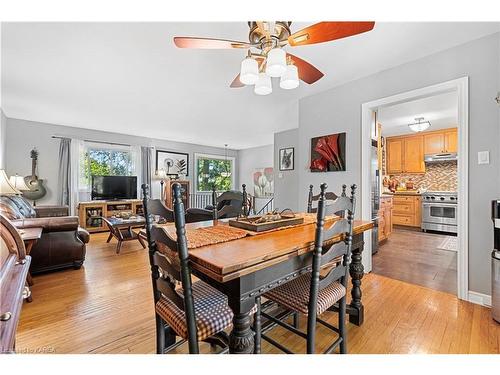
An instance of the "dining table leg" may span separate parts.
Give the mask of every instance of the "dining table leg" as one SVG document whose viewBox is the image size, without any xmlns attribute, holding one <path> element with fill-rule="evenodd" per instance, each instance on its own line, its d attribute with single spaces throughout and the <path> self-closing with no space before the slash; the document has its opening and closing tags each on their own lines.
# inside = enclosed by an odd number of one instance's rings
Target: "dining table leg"
<svg viewBox="0 0 500 375">
<path fill-rule="evenodd" d="M 354 235 L 351 257 L 351 262 L 349 266 L 349 272 L 351 277 L 352 283 L 351 296 L 352 298 L 350 303 L 347 307 L 347 312 L 349 315 L 349 322 L 359 326 L 363 325 L 364 319 L 364 308 L 362 301 L 361 281 L 364 275 L 364 267 L 362 263 L 362 252 L 364 247 L 363 234 Z"/>
<path fill-rule="evenodd" d="M 238 299 L 234 301 L 229 300 L 229 305 L 233 312 L 233 327 L 229 337 L 229 352 L 232 354 L 252 354 L 254 351 L 254 333 L 251 327 L 251 319 L 250 312 L 254 305 L 254 301 L 247 300 L 242 302 Z"/>
</svg>

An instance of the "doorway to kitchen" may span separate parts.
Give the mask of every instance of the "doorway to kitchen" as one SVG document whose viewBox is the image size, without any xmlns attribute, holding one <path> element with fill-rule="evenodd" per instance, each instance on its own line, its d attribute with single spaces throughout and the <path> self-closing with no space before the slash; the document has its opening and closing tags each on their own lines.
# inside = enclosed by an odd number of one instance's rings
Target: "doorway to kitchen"
<svg viewBox="0 0 500 375">
<path fill-rule="evenodd" d="M 378 224 L 371 238 L 366 238 L 367 247 L 364 254 L 369 252 L 365 266 L 366 270 L 389 277 L 458 295 L 462 299 L 468 299 L 467 254 L 467 178 L 468 79 L 467 77 L 362 104 L 362 207 L 363 217 L 372 217 Z"/>
</svg>

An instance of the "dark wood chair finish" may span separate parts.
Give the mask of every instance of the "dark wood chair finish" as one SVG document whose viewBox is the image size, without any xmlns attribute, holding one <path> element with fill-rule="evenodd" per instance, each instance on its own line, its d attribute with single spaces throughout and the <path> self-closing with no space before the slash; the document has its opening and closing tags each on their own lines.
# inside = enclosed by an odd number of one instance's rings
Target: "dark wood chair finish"
<svg viewBox="0 0 500 375">
<path fill-rule="evenodd" d="M 174 220 L 176 229 L 177 241 L 173 240 L 161 229 L 153 225 L 152 215 L 149 211 L 149 185 L 142 184 L 144 206 L 146 221 L 146 235 L 148 243 L 155 308 L 160 298 L 166 298 L 185 313 L 188 346 L 190 355 L 199 353 L 198 336 L 195 312 L 195 304 L 193 292 L 193 286 L 190 267 L 185 226 L 185 214 L 181 194 L 181 187 L 178 183 L 173 185 L 173 194 Z M 157 353 L 162 354 L 170 351 L 184 343 L 186 339 L 176 341 L 176 333 L 158 313 L 155 309 Z M 228 352 L 228 335 L 222 331 L 202 340 L 209 343 L 212 347 L 216 345 L 222 347 L 221 353 Z M 158 251 L 160 246 L 166 247 L 166 251 L 172 252 L 172 257 L 165 256 L 165 252 Z M 175 289 L 178 284 L 182 285 L 182 290 Z M 204 283 L 200 281 L 196 283 Z"/>
<path fill-rule="evenodd" d="M 316 232 L 310 278 L 309 292 L 307 308 L 307 330 L 306 334 L 283 320 L 296 310 L 288 307 L 289 311 L 281 316 L 273 316 L 259 309 L 261 305 L 260 301 L 257 301 L 258 310 L 256 315 L 261 315 L 273 323 L 266 329 L 261 328 L 260 318 L 256 319 L 255 331 L 257 332 L 256 339 L 256 347 L 260 348 L 261 337 L 288 354 L 293 352 L 264 333 L 278 325 L 288 329 L 292 332 L 307 340 L 307 354 L 315 353 L 315 334 L 317 322 L 337 333 L 339 337 L 328 347 L 324 353 L 332 353 L 339 345 L 341 354 L 347 353 L 347 343 L 345 322 L 346 314 L 346 296 L 345 292 L 347 288 L 349 267 L 349 260 L 351 256 L 355 202 L 355 195 L 356 185 L 351 185 L 351 197 L 346 196 L 346 188 L 344 184 L 342 195 L 332 200 L 326 197 L 333 197 L 332 193 L 327 196 L 327 184 L 321 184 L 321 192 L 318 199 Z M 343 297 L 338 300 L 338 306 L 331 305 L 327 310 L 336 309 L 339 316 L 338 327 L 333 326 L 318 317 L 318 297 L 320 293 L 338 282 L 344 287 Z M 341 212 L 346 213 L 328 229 L 324 228 L 325 216 Z M 329 239 L 343 233 L 344 241 L 329 244 Z M 273 303 L 273 291 L 263 294 Z M 326 269 L 325 275 L 319 274 Z M 326 204 L 327 200 L 331 200 L 330 204 Z"/>
<path fill-rule="evenodd" d="M 157 216 L 160 218 L 159 223 L 166 222 L 174 222 L 174 211 L 170 209 L 165 205 L 161 199 L 148 199 L 148 211 L 150 215 Z"/>
<path fill-rule="evenodd" d="M 214 188 L 212 191 L 212 205 L 202 208 L 190 208 L 186 210 L 186 223 L 190 223 L 202 221 L 222 219 L 236 217 L 249 210 L 248 196 L 246 193 L 246 185 L 243 183 L 243 192 L 235 191 L 225 191 L 218 197 Z M 245 201 L 247 207 L 245 211 Z"/>
<path fill-rule="evenodd" d="M 308 197 L 307 210 L 308 213 L 317 213 L 318 206 L 314 207 L 314 202 L 318 202 L 321 196 L 321 194 L 314 195 L 313 192 L 313 186 L 312 183 L 309 187 Z M 335 201 L 338 197 L 335 193 L 331 192 L 325 192 L 325 199 L 328 201 Z"/>
</svg>

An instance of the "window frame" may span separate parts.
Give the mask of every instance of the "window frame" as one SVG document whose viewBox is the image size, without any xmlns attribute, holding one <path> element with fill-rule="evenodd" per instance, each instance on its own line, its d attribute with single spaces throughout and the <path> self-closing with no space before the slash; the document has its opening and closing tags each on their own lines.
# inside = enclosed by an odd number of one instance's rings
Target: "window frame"
<svg viewBox="0 0 500 375">
<path fill-rule="evenodd" d="M 212 159 L 225 161 L 226 160 L 231 162 L 231 183 L 230 190 L 234 190 L 236 185 L 235 168 L 236 162 L 236 158 L 233 156 L 229 156 L 212 154 L 198 153 L 194 153 L 194 171 L 193 175 L 194 179 L 193 184 L 194 182 L 194 191 L 197 193 L 208 193 L 212 190 L 207 191 L 198 189 L 198 183 L 199 179 L 198 170 L 198 161 L 201 157 L 201 159 Z"/>
<path fill-rule="evenodd" d="M 141 167 L 137 165 L 135 151 L 132 146 L 118 145 L 97 142 L 93 142 L 85 141 L 83 147 L 83 151 L 84 155 L 88 153 L 92 150 L 116 151 L 125 152 L 130 154 L 131 166 L 132 170 L 130 176 L 135 176 L 139 177 L 138 168 Z M 81 178 L 82 159 L 80 159 L 78 183 L 78 190 L 83 193 L 90 193 L 91 189 L 91 176 L 89 173 L 88 180 L 88 185 L 86 186 L 81 184 Z M 139 178 L 138 183 L 139 185 Z"/>
</svg>

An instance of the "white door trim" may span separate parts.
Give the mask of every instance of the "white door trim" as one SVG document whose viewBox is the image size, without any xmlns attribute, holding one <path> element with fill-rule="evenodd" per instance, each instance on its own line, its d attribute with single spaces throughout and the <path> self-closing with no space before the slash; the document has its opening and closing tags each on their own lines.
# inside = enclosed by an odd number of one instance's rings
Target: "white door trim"
<svg viewBox="0 0 500 375">
<path fill-rule="evenodd" d="M 469 90 L 469 80 L 467 76 L 461 78 L 406 92 L 362 104 L 361 154 L 361 206 L 362 216 L 365 220 L 369 220 L 371 216 L 370 191 L 370 166 L 371 144 L 371 132 L 370 125 L 372 120 L 371 116 L 373 111 L 383 107 L 418 99 L 447 92 L 457 92 L 458 102 L 458 141 L 459 145 L 458 160 L 458 238 L 459 248 L 457 260 L 457 274 L 458 298 L 468 300 L 468 294 L 468 160 L 469 104 L 468 94 Z M 364 253 L 363 262 L 366 272 L 370 272 L 372 268 L 371 255 L 371 236 L 365 236 L 365 248 Z"/>
</svg>

